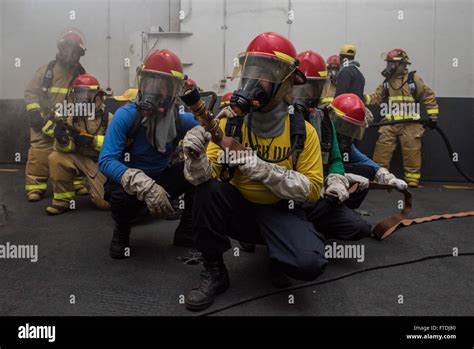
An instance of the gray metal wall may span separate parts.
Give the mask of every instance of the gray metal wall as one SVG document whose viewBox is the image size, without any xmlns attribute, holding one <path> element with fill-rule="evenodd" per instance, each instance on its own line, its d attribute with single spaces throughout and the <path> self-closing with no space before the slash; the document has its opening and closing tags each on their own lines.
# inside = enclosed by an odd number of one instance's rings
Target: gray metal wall
<svg viewBox="0 0 474 349">
<path fill-rule="evenodd" d="M 131 32 L 148 30 L 150 26 L 161 26 L 165 31 L 178 30 L 177 14 L 180 1 L 172 0 L 59 0 L 0 0 L 0 98 L 5 99 L 22 98 L 25 85 L 39 66 L 48 62 L 56 56 L 56 41 L 63 30 L 68 27 L 75 27 L 82 31 L 86 39 L 87 53 L 80 61 L 87 70 L 99 79 L 103 86 L 107 86 L 110 75 L 110 86 L 119 93 L 128 86 L 128 69 L 124 68 L 123 59 L 129 56 L 129 37 Z M 18 68 L 13 67 L 16 56 L 21 58 L 22 67 Z M 75 11 L 75 20 L 70 20 L 70 11 Z M 110 7 L 110 40 L 107 39 L 109 32 L 109 5 Z M 108 40 L 110 44 L 110 59 L 108 55 Z M 174 15 L 170 16 L 170 9 Z"/>
<path fill-rule="evenodd" d="M 242 51 L 255 35 L 264 31 L 276 31 L 290 37 L 299 51 L 312 48 L 326 57 L 337 52 L 342 43 L 350 42 L 358 47 L 358 57 L 367 80 L 367 91 L 372 91 L 381 80 L 380 72 L 383 68 L 382 54 L 392 47 L 401 47 L 407 50 L 414 63 L 412 67 L 418 71 L 427 83 L 434 88 L 439 97 L 474 97 L 473 40 L 473 0 L 467 0 L 268 0 L 46 0 L 0 0 L 0 98 L 21 98 L 24 86 L 37 67 L 53 58 L 56 52 L 55 43 L 59 33 L 66 27 L 73 26 L 82 30 L 86 36 L 88 51 L 82 62 L 87 70 L 98 77 L 104 86 L 109 83 L 117 93 L 129 86 L 129 71 L 135 72 L 135 67 L 124 68 L 123 59 L 132 55 L 130 37 L 133 32 L 148 30 L 150 26 L 160 26 L 166 31 L 178 31 L 193 32 L 191 36 L 160 37 L 156 48 L 166 47 L 176 51 L 184 61 L 193 64 L 185 67 L 186 72 L 205 89 L 211 89 L 220 93 L 235 88 L 235 82 L 228 82 L 224 88 L 220 88 L 220 80 L 232 74 L 233 58 Z M 13 64 L 16 57 L 22 58 L 22 68 L 15 68 Z M 288 10 L 294 10 L 294 20 L 288 25 Z M 72 21 L 68 17 L 71 10 L 76 11 L 76 19 Z M 184 19 L 178 20 L 179 10 L 184 11 Z M 459 67 L 452 67 L 455 57 L 459 63 Z M 110 59 L 106 48 L 110 42 Z M 110 7 L 110 27 L 107 21 Z M 398 18 L 403 10 L 403 21 Z M 110 29 L 110 40 L 106 40 Z"/>
</svg>

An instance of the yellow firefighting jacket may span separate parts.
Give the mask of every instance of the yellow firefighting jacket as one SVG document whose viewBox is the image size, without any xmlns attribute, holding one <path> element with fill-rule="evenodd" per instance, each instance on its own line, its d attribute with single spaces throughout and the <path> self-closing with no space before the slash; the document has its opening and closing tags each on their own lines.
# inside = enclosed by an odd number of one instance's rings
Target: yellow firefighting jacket
<svg viewBox="0 0 474 349">
<path fill-rule="evenodd" d="M 27 85 L 24 94 L 27 111 L 36 110 L 41 110 L 45 119 L 49 116 L 48 114 L 53 113 L 57 103 L 61 103 L 65 100 L 71 83 L 73 79 L 73 71 L 64 67 L 57 61 L 53 69 L 53 77 L 52 86 L 44 93 L 42 89 L 43 85 L 43 78 L 48 67 L 47 64 L 40 67 L 35 73 L 31 81 Z M 53 145 L 53 128 L 49 127 L 48 136 L 43 132 L 38 132 L 30 128 L 31 145 L 43 149 L 50 149 Z"/>
<path fill-rule="evenodd" d="M 414 74 L 414 80 L 416 87 L 416 101 L 412 94 L 408 82 L 408 72 L 402 74 L 396 75 L 389 79 L 388 90 L 388 99 L 384 101 L 384 85 L 383 83 L 378 86 L 374 93 L 365 96 L 365 103 L 368 105 L 378 105 L 384 102 L 388 105 L 382 106 L 381 114 L 390 120 L 415 119 L 420 119 L 418 103 L 423 103 L 429 116 L 435 118 L 439 115 L 439 110 L 435 95 L 431 88 L 427 86 L 419 75 Z"/>
<path fill-rule="evenodd" d="M 309 200 L 314 201 L 319 199 L 323 183 L 323 171 L 320 144 L 316 131 L 309 123 L 305 121 L 306 131 L 306 138 L 303 151 L 299 155 L 295 169 L 293 165 L 293 156 L 277 164 L 289 169 L 293 169 L 305 175 L 311 183 Z M 230 183 L 235 186 L 248 201 L 259 204 L 272 204 L 281 200 L 264 185 L 260 182 L 252 181 L 241 173 L 237 167 Z M 281 157 L 288 152 L 291 147 L 290 136 L 290 116 L 287 114 L 283 133 L 275 138 L 263 138 L 254 136 L 258 145 L 258 150 L 268 158 L 272 159 L 276 159 Z M 211 162 L 213 178 L 219 178 L 221 167 L 219 160 L 220 155 L 222 151 L 220 147 L 211 141 L 207 150 L 207 155 Z M 246 123 L 242 124 L 242 144 L 246 147 L 250 147 L 247 135 Z M 225 127 L 228 119 L 225 117 L 220 120 L 220 127 L 225 133 Z"/>
</svg>

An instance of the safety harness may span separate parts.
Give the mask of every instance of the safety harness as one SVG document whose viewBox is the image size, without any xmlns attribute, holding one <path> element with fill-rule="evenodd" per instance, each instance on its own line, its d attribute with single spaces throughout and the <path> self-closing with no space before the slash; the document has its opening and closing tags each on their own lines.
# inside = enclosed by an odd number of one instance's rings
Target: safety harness
<svg viewBox="0 0 474 349">
<path fill-rule="evenodd" d="M 403 84 L 397 89 L 401 89 L 405 83 L 407 83 L 411 94 L 415 102 L 419 102 L 418 98 L 417 97 L 417 88 L 414 77 L 416 71 L 412 71 L 407 74 L 409 75 L 408 76 L 407 81 Z M 386 103 L 388 102 L 389 94 L 389 88 L 391 87 L 389 79 L 385 79 L 383 82 L 383 87 L 382 100 L 385 104 Z"/>
<path fill-rule="evenodd" d="M 294 113 L 290 114 L 290 145 L 294 150 L 292 156 L 293 169 L 296 169 L 296 165 L 300 154 L 303 151 L 306 138 L 306 134 L 305 117 L 303 113 L 296 108 L 295 107 Z M 238 143 L 242 143 L 243 138 L 242 135 L 242 128 L 244 121 L 244 115 L 239 115 L 231 118 L 227 118 L 227 122 L 224 130 L 226 136 L 234 138 Z M 233 178 L 235 167 L 231 167 L 227 164 L 223 163 L 221 172 L 220 179 L 224 181 L 229 181 Z"/>
<path fill-rule="evenodd" d="M 53 60 L 48 63 L 47 68 L 43 77 L 42 82 L 42 87 L 43 97 L 45 101 L 47 98 L 47 93 L 48 91 L 52 86 L 54 78 L 54 68 L 57 62 L 56 60 Z M 68 85 L 68 87 L 71 85 L 78 75 L 83 74 L 85 74 L 85 70 L 79 62 L 74 69 L 72 76 L 72 78 Z"/>
</svg>

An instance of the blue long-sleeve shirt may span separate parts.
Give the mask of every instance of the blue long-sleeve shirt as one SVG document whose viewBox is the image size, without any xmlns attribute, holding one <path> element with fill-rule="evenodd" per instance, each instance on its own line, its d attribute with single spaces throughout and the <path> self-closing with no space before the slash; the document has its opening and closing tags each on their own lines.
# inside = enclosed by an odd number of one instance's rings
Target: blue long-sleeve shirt
<svg viewBox="0 0 474 349">
<path fill-rule="evenodd" d="M 351 146 L 350 162 L 346 164 L 347 169 L 349 169 L 353 166 L 361 165 L 365 165 L 371 167 L 376 173 L 380 168 L 380 166 L 367 156 L 363 153 L 357 149 L 357 148 L 353 143 Z M 350 170 L 345 171 L 350 173 Z"/>
<path fill-rule="evenodd" d="M 127 151 L 129 154 L 129 162 L 125 161 L 124 154 L 128 137 L 127 137 L 133 127 L 138 114 L 137 106 L 133 103 L 130 103 L 117 110 L 111 122 L 108 127 L 99 157 L 99 169 L 106 177 L 120 184 L 120 181 L 122 176 L 128 168 L 136 168 L 141 170 L 150 177 L 154 177 L 163 172 L 168 165 L 171 159 L 173 148 L 172 142 L 167 144 L 165 153 L 160 153 L 146 140 L 146 126 L 140 126 L 134 138 L 134 141 Z M 192 113 L 180 113 L 179 115 L 182 129 L 185 132 L 199 124 L 194 118 Z"/>
</svg>

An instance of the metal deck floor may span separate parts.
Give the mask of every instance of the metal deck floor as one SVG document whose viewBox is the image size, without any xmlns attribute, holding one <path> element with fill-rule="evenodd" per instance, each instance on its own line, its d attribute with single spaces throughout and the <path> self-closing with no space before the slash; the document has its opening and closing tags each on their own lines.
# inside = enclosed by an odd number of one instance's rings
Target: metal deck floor
<svg viewBox="0 0 474 349">
<path fill-rule="evenodd" d="M 185 295 L 198 279 L 201 265 L 184 265 L 178 257 L 188 254 L 188 249 L 172 247 L 173 234 L 177 221 L 153 221 L 133 228 L 131 241 L 132 257 L 126 260 L 113 260 L 107 255 L 113 226 L 110 213 L 95 210 L 86 198 L 77 198 L 77 211 L 52 218 L 44 214 L 51 195 L 37 203 L 27 203 L 24 194 L 24 173 L 22 167 L 11 167 L 12 171 L 0 170 L 0 201 L 9 211 L 8 220 L 0 228 L 0 244 L 38 244 L 39 258 L 37 263 L 16 259 L 0 259 L 0 315 L 197 315 L 187 311 L 180 302 L 180 295 Z M 266 271 L 267 264 L 265 247 L 259 246 L 254 254 L 241 251 L 237 258 L 230 250 L 225 257 L 231 280 L 231 288 L 216 301 L 204 314 L 225 315 L 474 315 L 474 256 L 448 257 L 364 272 L 338 280 L 317 285 L 306 285 L 295 281 L 296 290 L 277 290 L 270 284 Z M 356 243 L 365 245 L 365 260 L 362 264 L 354 260 L 331 260 L 325 272 L 316 282 L 321 282 L 360 270 L 395 263 L 410 261 L 437 254 L 451 254 L 455 247 L 461 252 L 474 252 L 474 217 L 444 220 L 402 228 L 382 242 L 370 238 Z M 468 188 L 446 189 L 441 185 L 427 184 L 422 188 L 413 190 L 414 206 L 411 217 L 418 217 L 442 213 L 474 210 L 474 190 Z M 366 218 L 372 223 L 395 212 L 399 194 L 376 191 L 369 194 L 362 208 L 375 214 Z M 75 304 L 70 304 L 71 295 L 75 295 Z M 403 295 L 403 304 L 399 304 L 399 295 Z M 294 303 L 289 302 L 290 295 L 294 297 Z"/>
</svg>

